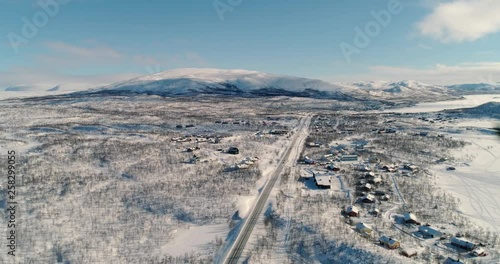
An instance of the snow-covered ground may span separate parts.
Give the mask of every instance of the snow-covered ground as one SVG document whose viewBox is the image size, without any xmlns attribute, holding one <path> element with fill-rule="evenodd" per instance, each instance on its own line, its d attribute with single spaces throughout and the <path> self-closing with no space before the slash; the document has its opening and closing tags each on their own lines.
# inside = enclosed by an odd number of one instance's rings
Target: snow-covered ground
<svg viewBox="0 0 500 264">
<path fill-rule="evenodd" d="M 383 112 L 409 113 L 415 113 L 436 112 L 441 111 L 447 109 L 451 109 L 468 108 L 478 106 L 488 102 L 500 102 L 500 95 L 496 94 L 485 94 L 483 95 L 468 95 L 464 96 L 464 99 L 459 100 L 441 101 L 429 103 L 420 103 L 414 106 L 395 109 L 389 109 Z"/>
<path fill-rule="evenodd" d="M 176 230 L 172 234 L 174 239 L 160 248 L 158 254 L 162 255 L 166 254 L 174 256 L 180 256 L 194 252 L 198 253 L 208 251 L 211 243 L 218 237 L 225 237 L 229 232 L 229 226 L 225 223 L 220 224 L 215 224 L 199 226 L 192 226 L 188 228 Z"/>
<path fill-rule="evenodd" d="M 459 134 L 450 134 L 453 138 L 460 139 L 472 143 L 463 149 L 451 154 L 458 160 L 457 164 L 446 164 L 435 166 L 433 173 L 437 176 L 439 185 L 460 200 L 460 211 L 474 221 L 478 226 L 498 232 L 500 223 L 500 179 L 500 141 L 489 130 L 498 124 L 498 120 L 486 119 L 460 119 L 453 123 L 452 128 L 475 128 Z M 447 109 L 470 108 L 490 102 L 500 102 L 500 94 L 486 94 L 484 95 L 467 95 L 464 99 L 430 103 L 417 104 L 416 106 L 392 110 L 389 112 L 406 113 L 425 113 L 436 112 Z M 454 166 L 457 170 L 445 170 L 449 166 Z"/>
<path fill-rule="evenodd" d="M 455 164 L 440 165 L 435 167 L 435 172 L 438 177 L 438 184 L 443 188 L 451 193 L 456 197 L 460 199 L 460 210 L 479 226 L 498 232 L 500 231 L 500 159 L 500 142 L 496 136 L 492 135 L 484 135 L 477 131 L 469 131 L 466 133 L 452 136 L 472 143 L 459 152 L 453 154 L 459 162 Z M 446 170 L 446 166 L 455 166 L 456 170 Z"/>
</svg>

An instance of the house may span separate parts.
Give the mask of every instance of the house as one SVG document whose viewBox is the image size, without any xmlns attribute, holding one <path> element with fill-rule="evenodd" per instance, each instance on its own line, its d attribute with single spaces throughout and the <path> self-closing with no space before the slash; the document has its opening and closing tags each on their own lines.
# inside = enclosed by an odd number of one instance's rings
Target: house
<svg viewBox="0 0 500 264">
<path fill-rule="evenodd" d="M 306 144 L 308 147 L 321 147 L 321 144 L 314 142 L 310 142 Z"/>
<path fill-rule="evenodd" d="M 365 196 L 361 198 L 361 202 L 366 203 L 373 203 L 375 202 L 375 198 L 372 194 L 369 194 L 365 195 Z"/>
<path fill-rule="evenodd" d="M 356 161 L 358 160 L 358 156 L 356 155 L 343 155 L 340 157 L 340 161 L 346 162 L 349 161 Z"/>
<path fill-rule="evenodd" d="M 435 238 L 440 237 L 444 234 L 443 233 L 436 229 L 432 228 L 429 226 L 422 225 L 424 226 L 419 226 L 418 231 L 422 234 L 424 238 Z"/>
<path fill-rule="evenodd" d="M 373 172 L 368 172 L 363 176 L 366 178 L 373 178 L 377 175 Z"/>
<path fill-rule="evenodd" d="M 288 134 L 288 131 L 286 130 L 272 130 L 271 129 L 270 134 L 277 135 L 284 135 Z"/>
<path fill-rule="evenodd" d="M 307 156 L 306 155 L 303 159 L 304 163 L 309 164 L 315 164 L 315 161 Z"/>
<path fill-rule="evenodd" d="M 247 164 L 238 164 L 234 166 L 236 167 L 234 168 L 239 169 L 247 169 L 251 166 Z"/>
<path fill-rule="evenodd" d="M 417 218 L 413 213 L 409 212 L 408 212 L 404 214 L 404 222 L 408 224 L 411 224 L 420 225 L 420 223 L 417 219 Z"/>
<path fill-rule="evenodd" d="M 327 155 L 323 155 L 321 158 L 321 160 L 326 161 L 330 161 L 332 158 L 333 154 L 325 154 Z"/>
<path fill-rule="evenodd" d="M 363 191 L 367 192 L 372 190 L 372 185 L 368 183 L 365 184 L 359 187 L 360 190 Z"/>
<path fill-rule="evenodd" d="M 227 153 L 235 155 L 239 154 L 239 149 L 235 147 L 230 147 L 227 152 Z"/>
<path fill-rule="evenodd" d="M 356 228 L 359 232 L 363 234 L 370 235 L 372 232 L 373 231 L 371 227 L 361 222 L 357 224 L 356 223 Z"/>
<path fill-rule="evenodd" d="M 457 259 L 456 260 L 450 257 L 449 257 L 442 263 L 445 264 L 464 264 L 464 263 Z"/>
<path fill-rule="evenodd" d="M 392 197 L 388 194 L 384 194 L 386 195 L 382 195 L 379 199 L 382 201 L 387 201 Z"/>
<path fill-rule="evenodd" d="M 358 167 L 358 170 L 364 172 L 371 172 L 371 168 L 370 167 L 365 165 L 362 165 Z"/>
<path fill-rule="evenodd" d="M 380 209 L 376 208 L 370 211 L 371 216 L 372 215 L 376 217 L 380 215 Z"/>
<path fill-rule="evenodd" d="M 476 257 L 482 257 L 487 256 L 487 254 L 485 250 L 481 248 L 477 248 L 473 250 L 471 254 Z"/>
<path fill-rule="evenodd" d="M 359 217 L 360 215 L 360 211 L 358 207 L 357 209 L 357 207 L 353 205 L 350 205 L 345 208 L 345 212 L 348 216 L 353 217 Z"/>
<path fill-rule="evenodd" d="M 473 243 L 469 241 L 462 238 L 453 237 L 450 239 L 450 243 L 455 246 L 466 250 L 472 250 L 476 249 L 476 245 Z"/>
<path fill-rule="evenodd" d="M 382 183 L 382 178 L 380 176 L 376 176 L 372 178 L 368 181 L 368 183 L 373 184 L 378 184 Z"/>
<path fill-rule="evenodd" d="M 342 153 L 346 153 L 348 149 L 348 146 L 343 144 L 339 144 L 339 145 L 332 146 L 331 145 L 330 150 L 329 152 L 333 154 Z"/>
<path fill-rule="evenodd" d="M 315 174 L 314 177 L 315 182 L 317 187 L 320 188 L 330 189 L 331 187 L 331 182 L 332 176 L 329 174 Z"/>
<path fill-rule="evenodd" d="M 396 240 L 391 238 L 384 235 L 379 238 L 379 244 L 390 249 L 395 249 L 400 247 L 400 242 Z"/>
<path fill-rule="evenodd" d="M 330 165 L 329 163 L 326 167 L 327 170 L 336 171 L 340 171 L 340 168 L 339 167 L 335 165 L 330 163 Z"/>
<path fill-rule="evenodd" d="M 401 251 L 401 255 L 405 256 L 409 258 L 413 257 L 417 255 L 417 251 L 414 249 L 405 249 Z"/>
<path fill-rule="evenodd" d="M 208 141 L 213 144 L 219 144 L 221 142 L 220 138 L 216 137 L 214 138 L 210 138 Z"/>
<path fill-rule="evenodd" d="M 387 172 L 395 172 L 397 170 L 395 166 L 396 165 L 385 165 L 381 167 L 383 168 L 382 169 L 386 171 Z"/>
<path fill-rule="evenodd" d="M 416 165 L 410 164 L 406 164 L 402 166 L 404 167 L 403 168 L 412 172 L 414 172 L 418 171 L 418 167 Z"/>
</svg>

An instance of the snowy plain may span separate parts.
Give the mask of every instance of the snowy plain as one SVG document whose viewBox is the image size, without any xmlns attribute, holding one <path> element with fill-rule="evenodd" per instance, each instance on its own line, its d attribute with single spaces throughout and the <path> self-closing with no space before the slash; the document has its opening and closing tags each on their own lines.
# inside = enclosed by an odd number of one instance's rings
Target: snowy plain
<svg viewBox="0 0 500 264">
<path fill-rule="evenodd" d="M 451 125 L 452 129 L 465 128 L 465 132 L 448 134 L 452 137 L 472 143 L 459 151 L 452 153 L 456 160 L 455 164 L 447 164 L 435 166 L 433 172 L 438 178 L 438 185 L 460 200 L 461 207 L 457 209 L 474 221 L 478 226 L 500 232 L 500 185 L 500 141 L 497 136 L 493 135 L 491 129 L 500 121 L 491 119 L 461 119 Z M 487 94 L 483 95 L 467 95 L 461 100 L 456 100 L 418 104 L 414 106 L 391 110 L 390 112 L 403 113 L 429 113 L 445 110 L 475 107 L 488 102 L 500 102 L 500 96 L 496 94 Z M 456 167 L 456 170 L 446 170 L 448 166 Z"/>
<path fill-rule="evenodd" d="M 480 95 L 468 95 L 464 96 L 464 99 L 457 100 L 441 101 L 433 102 L 419 103 L 414 106 L 392 109 L 388 109 L 383 112 L 409 113 L 423 113 L 438 112 L 438 111 L 455 109 L 476 107 L 485 103 L 492 102 L 500 102 L 500 94 L 482 94 Z"/>
</svg>

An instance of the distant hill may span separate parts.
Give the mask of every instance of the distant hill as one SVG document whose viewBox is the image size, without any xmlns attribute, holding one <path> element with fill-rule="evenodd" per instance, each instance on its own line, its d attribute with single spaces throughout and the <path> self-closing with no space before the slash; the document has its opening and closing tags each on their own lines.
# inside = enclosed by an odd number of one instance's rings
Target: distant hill
<svg viewBox="0 0 500 264">
<path fill-rule="evenodd" d="M 9 92 L 8 96 L 26 95 L 30 92 L 36 92 L 36 96 L 51 95 L 56 95 L 72 93 L 71 96 L 103 95 L 134 95 L 141 94 L 174 97 L 184 97 L 208 95 L 215 96 L 251 97 L 274 96 L 301 97 L 350 101 L 368 101 L 394 105 L 406 105 L 414 103 L 456 99 L 465 94 L 500 92 L 499 86 L 487 84 L 464 84 L 447 86 L 426 84 L 414 80 L 392 81 L 375 81 L 340 83 L 335 83 L 314 79 L 283 75 L 277 75 L 253 71 L 234 69 L 186 68 L 172 70 L 144 76 L 103 86 L 93 89 L 88 85 L 81 83 L 46 84 L 20 85 L 7 87 L 4 91 Z"/>
<path fill-rule="evenodd" d="M 458 113 L 472 117 L 486 117 L 491 118 L 500 119 L 500 102 L 490 102 L 471 108 L 467 108 L 452 110 L 447 110 L 444 112 L 453 113 Z"/>
<path fill-rule="evenodd" d="M 390 82 L 378 81 L 343 83 L 343 85 L 358 94 L 367 96 L 368 97 L 395 100 L 404 100 L 427 101 L 443 100 L 453 98 L 454 96 L 446 86 L 424 84 L 420 82 L 412 80 L 403 80 L 405 81 Z"/>
<path fill-rule="evenodd" d="M 477 83 L 475 84 L 463 84 L 453 85 L 447 86 L 452 92 L 460 94 L 471 94 L 492 93 L 500 93 L 500 84 L 499 84 Z"/>
<path fill-rule="evenodd" d="M 178 70 L 167 71 L 141 77 L 113 84 L 82 93 L 115 94 L 147 94 L 173 97 L 177 96 L 218 95 L 247 97 L 266 96 L 280 96 L 303 97 L 334 99 L 353 99 L 343 91 L 344 87 L 319 80 L 297 77 L 281 75 L 273 75 L 254 71 L 240 70 L 206 69 L 176 69 Z"/>
<path fill-rule="evenodd" d="M 408 103 L 426 101 L 433 101 L 454 98 L 446 87 L 420 83 L 416 81 L 380 82 L 332 83 L 314 79 L 283 75 L 276 75 L 254 71 L 240 70 L 210 69 L 178 69 L 158 73 L 113 84 L 81 93 L 82 94 L 108 94 L 112 95 L 147 94 L 173 97 L 182 96 L 216 95 L 246 97 L 273 96 L 305 97 L 323 99 L 370 101 L 403 101 Z"/>
</svg>

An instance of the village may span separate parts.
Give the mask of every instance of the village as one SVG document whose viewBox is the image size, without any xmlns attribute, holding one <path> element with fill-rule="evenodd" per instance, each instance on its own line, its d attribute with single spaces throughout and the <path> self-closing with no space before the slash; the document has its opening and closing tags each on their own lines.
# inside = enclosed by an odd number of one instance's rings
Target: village
<svg viewBox="0 0 500 264">
<path fill-rule="evenodd" d="M 374 116 L 368 114 L 348 115 L 316 115 L 311 124 L 309 137 L 304 144 L 304 149 L 298 162 L 300 170 L 298 181 L 302 186 L 299 194 L 306 199 L 341 194 L 342 199 L 332 201 L 338 207 L 337 214 L 350 230 L 369 243 L 394 254 L 410 259 L 437 259 L 439 263 L 466 263 L 477 260 L 487 260 L 499 254 L 488 239 L 474 233 L 474 226 L 467 227 L 467 220 L 453 217 L 454 221 L 445 221 L 451 214 L 433 215 L 441 210 L 449 211 L 454 205 L 447 197 L 442 198 L 431 195 L 413 196 L 421 188 L 430 188 L 432 177 L 428 166 L 434 164 L 448 164 L 447 170 L 456 170 L 448 153 L 449 149 L 462 147 L 464 143 L 453 139 L 446 132 L 446 124 L 455 122 L 455 118 L 438 114 L 424 116 L 394 113 Z M 192 125 L 176 126 L 177 131 L 184 133 L 171 139 L 173 145 L 186 154 L 186 163 L 222 162 L 226 172 L 254 170 L 265 167 L 267 157 L 252 156 L 243 146 L 231 143 L 240 127 L 252 132 L 254 140 L 278 139 L 285 140 L 290 137 L 291 119 L 269 116 L 260 120 L 215 120 L 214 125 L 218 127 L 210 133 L 196 133 L 190 130 L 197 128 Z M 420 126 L 414 126 L 415 121 L 420 122 Z"/>
<path fill-rule="evenodd" d="M 441 207 L 438 203 L 422 206 L 418 204 L 410 204 L 408 194 L 404 191 L 409 187 L 402 184 L 407 179 L 430 180 L 431 175 L 426 164 L 434 164 L 450 162 L 443 147 L 435 147 L 431 150 L 427 149 L 401 149 L 401 146 L 393 145 L 393 150 L 381 147 L 380 143 L 402 136 L 419 141 L 425 140 L 434 141 L 451 141 L 446 143 L 433 144 L 434 146 L 454 146 L 450 139 L 438 131 L 443 128 L 421 127 L 426 131 L 416 130 L 414 126 L 405 126 L 409 118 L 417 118 L 423 122 L 429 122 L 430 118 L 413 116 L 403 117 L 398 114 L 370 118 L 363 116 L 318 116 L 311 126 L 312 131 L 301 159 L 299 182 L 303 183 L 301 196 L 308 197 L 332 193 L 344 193 L 346 204 L 342 205 L 337 201 L 339 208 L 338 215 L 344 219 L 344 223 L 360 236 L 366 238 L 366 243 L 374 243 L 388 250 L 392 250 L 405 257 L 412 258 L 429 252 L 444 263 L 469 263 L 461 261 L 488 258 L 489 249 L 495 251 L 484 237 L 473 235 L 465 228 L 456 223 L 439 221 L 429 216 L 430 212 L 438 212 Z M 431 122 L 453 122 L 440 116 Z M 406 240 L 410 239 L 415 240 L 410 244 L 402 243 L 402 239 Z M 406 158 L 404 154 L 416 154 L 413 158 Z M 454 166 L 449 166 L 447 170 L 455 170 Z M 408 152 L 395 155 L 398 151 Z M 417 212 L 411 210 L 418 208 Z"/>
</svg>

